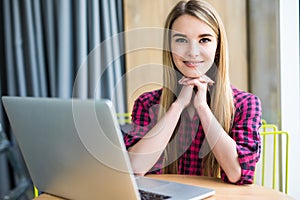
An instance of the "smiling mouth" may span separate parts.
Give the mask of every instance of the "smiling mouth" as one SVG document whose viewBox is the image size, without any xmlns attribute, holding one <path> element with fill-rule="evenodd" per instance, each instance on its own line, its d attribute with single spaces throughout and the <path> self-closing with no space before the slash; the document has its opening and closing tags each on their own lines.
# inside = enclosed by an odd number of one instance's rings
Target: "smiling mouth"
<svg viewBox="0 0 300 200">
<path fill-rule="evenodd" d="M 189 67 L 193 68 L 194 67 L 198 67 L 201 63 L 202 65 L 203 61 L 183 61 L 184 64 Z"/>
</svg>

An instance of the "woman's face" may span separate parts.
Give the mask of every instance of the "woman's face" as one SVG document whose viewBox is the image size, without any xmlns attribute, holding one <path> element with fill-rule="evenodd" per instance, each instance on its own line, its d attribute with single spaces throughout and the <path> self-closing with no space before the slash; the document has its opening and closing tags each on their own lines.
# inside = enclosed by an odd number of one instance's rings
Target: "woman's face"
<svg viewBox="0 0 300 200">
<path fill-rule="evenodd" d="M 185 14 L 179 17 L 173 22 L 172 28 L 171 39 L 171 45 L 172 57 L 175 64 L 177 68 L 184 76 L 192 78 L 197 78 L 206 73 L 212 65 L 214 61 L 215 56 L 217 47 L 217 37 L 214 32 L 207 24 L 195 17 L 190 15 Z"/>
</svg>

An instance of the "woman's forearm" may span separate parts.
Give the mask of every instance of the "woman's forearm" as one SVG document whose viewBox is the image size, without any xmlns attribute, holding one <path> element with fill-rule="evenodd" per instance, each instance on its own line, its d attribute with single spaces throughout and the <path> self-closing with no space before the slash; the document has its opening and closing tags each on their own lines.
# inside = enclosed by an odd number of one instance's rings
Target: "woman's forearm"
<svg viewBox="0 0 300 200">
<path fill-rule="evenodd" d="M 142 139 L 129 149 L 129 155 L 134 173 L 141 175 L 143 175 L 150 170 L 157 161 L 161 155 L 168 143 L 170 139 L 180 117 L 181 112 L 184 108 L 181 104 L 175 101 L 166 113 L 157 123 Z"/>
<path fill-rule="evenodd" d="M 223 128 L 216 119 L 208 106 L 204 106 L 196 109 L 199 114 L 204 131 L 209 144 L 212 151 L 215 157 L 226 174 L 230 182 L 236 182 L 240 179 L 241 175 L 241 167 L 238 160 L 238 156 L 236 148 L 236 142 L 225 132 Z"/>
</svg>

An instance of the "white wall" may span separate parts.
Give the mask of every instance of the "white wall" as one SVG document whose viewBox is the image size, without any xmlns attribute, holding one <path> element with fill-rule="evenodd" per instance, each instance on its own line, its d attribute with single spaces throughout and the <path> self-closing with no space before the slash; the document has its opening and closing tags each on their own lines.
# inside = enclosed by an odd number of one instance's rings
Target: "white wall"
<svg viewBox="0 0 300 200">
<path fill-rule="evenodd" d="M 289 194 L 296 199 L 300 199 L 300 192 L 299 188 L 300 176 L 299 170 L 300 162 L 300 106 L 300 100 L 299 95 L 300 91 L 299 72 L 299 0 L 280 0 L 280 48 L 281 90 L 281 114 L 282 130 L 288 131 L 291 137 L 290 144 L 289 181 Z"/>
</svg>

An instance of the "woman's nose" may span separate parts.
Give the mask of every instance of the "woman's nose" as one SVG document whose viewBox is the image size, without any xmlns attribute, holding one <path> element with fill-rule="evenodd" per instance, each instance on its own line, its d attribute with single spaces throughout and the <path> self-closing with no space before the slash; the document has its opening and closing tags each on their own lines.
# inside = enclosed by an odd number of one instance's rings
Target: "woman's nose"
<svg viewBox="0 0 300 200">
<path fill-rule="evenodd" d="M 187 55 L 192 58 L 195 58 L 199 56 L 200 54 L 200 44 L 199 46 L 198 42 L 194 41 L 190 41 L 188 50 L 187 51 Z"/>
</svg>

